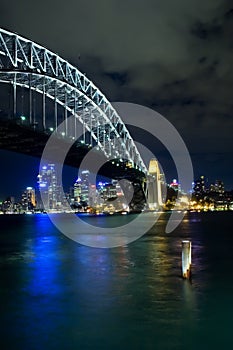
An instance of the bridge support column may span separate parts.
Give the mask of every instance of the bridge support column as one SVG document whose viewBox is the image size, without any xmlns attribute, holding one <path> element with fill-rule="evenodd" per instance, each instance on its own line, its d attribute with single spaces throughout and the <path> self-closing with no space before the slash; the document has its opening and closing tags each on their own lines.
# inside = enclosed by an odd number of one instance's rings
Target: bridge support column
<svg viewBox="0 0 233 350">
<path fill-rule="evenodd" d="M 29 76 L 29 122 L 31 126 L 32 122 L 32 93 L 31 84 L 32 86 L 31 81 L 31 73 Z"/>
<path fill-rule="evenodd" d="M 54 129 L 56 130 L 57 133 L 58 121 L 58 113 L 57 98 L 57 84 L 55 81 L 54 96 L 54 119 L 55 125 Z"/>
<path fill-rule="evenodd" d="M 43 104 L 42 107 L 42 125 L 44 132 L 46 129 L 46 101 L 45 86 L 45 79 L 44 77 L 43 85 L 43 89 L 42 104 Z"/>
<path fill-rule="evenodd" d="M 16 74 L 14 75 L 13 88 L 13 116 L 14 120 L 16 118 L 17 108 L 17 91 L 16 78 Z"/>
<path fill-rule="evenodd" d="M 65 131 L 65 136 L 69 135 L 68 134 L 68 129 L 67 131 L 68 127 L 67 122 L 68 115 L 67 110 L 65 107 L 64 116 L 65 124 L 65 128 L 64 133 Z M 65 86 L 65 105 L 67 105 L 67 89 Z"/>
<path fill-rule="evenodd" d="M 77 133 L 77 115 L 76 117 L 77 109 L 77 105 L 78 101 L 77 100 L 77 95 L 75 91 L 74 104 L 74 135 L 73 135 L 75 138 L 76 141 Z"/>
<path fill-rule="evenodd" d="M 36 129 L 36 98 L 34 90 L 33 92 L 33 96 L 32 94 L 33 98 L 33 106 L 32 110 L 33 114 L 33 124 L 32 122 L 34 130 Z"/>
</svg>

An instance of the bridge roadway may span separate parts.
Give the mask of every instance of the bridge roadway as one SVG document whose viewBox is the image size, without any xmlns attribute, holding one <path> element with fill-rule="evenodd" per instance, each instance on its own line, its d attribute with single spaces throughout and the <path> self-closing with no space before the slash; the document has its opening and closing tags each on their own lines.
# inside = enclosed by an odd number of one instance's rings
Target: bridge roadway
<svg viewBox="0 0 233 350">
<path fill-rule="evenodd" d="M 75 67 L 57 54 L 34 42 L 19 35 L 0 28 L 0 84 L 8 97 L 1 99 L 0 110 L 6 111 L 6 115 L 0 115 L 0 147 L 6 149 L 36 156 L 41 157 L 45 145 L 49 137 L 49 131 L 58 130 L 58 139 L 56 153 L 59 154 L 59 147 L 63 147 L 68 140 L 76 140 L 78 133 L 78 124 L 82 125 L 84 134 L 89 133 L 89 145 L 97 145 L 102 154 L 96 151 L 94 155 L 93 165 L 99 160 L 111 159 L 99 170 L 100 174 L 117 179 L 128 179 L 134 184 L 134 196 L 131 202 L 131 209 L 136 210 L 142 208 L 145 202 L 143 187 L 145 174 L 147 174 L 147 168 L 126 126 L 120 116 L 96 85 Z M 72 147 L 65 160 L 66 164 L 78 167 L 89 149 L 87 145 L 80 144 L 76 142 Z M 27 119 L 23 125 L 20 118 L 27 114 Z M 60 113 L 61 108 L 64 112 L 62 122 Z M 73 125 L 70 124 L 70 116 L 72 116 Z M 120 161 L 120 158 L 127 159 L 127 162 Z M 112 159 L 116 160 L 116 164 L 112 164 Z M 128 160 L 132 167 L 127 166 Z"/>
<path fill-rule="evenodd" d="M 36 125 L 38 130 L 57 130 L 61 124 L 59 108 L 63 109 L 64 113 L 62 134 L 66 137 L 76 139 L 77 131 L 77 123 L 81 123 L 84 130 L 90 133 L 91 141 L 89 144 L 96 144 L 108 158 L 118 158 L 122 157 L 129 160 L 135 169 L 139 169 L 146 173 L 147 168 L 132 138 L 123 121 L 111 104 L 99 89 L 82 73 L 75 67 L 55 53 L 15 33 L 10 32 L 0 28 L 0 83 L 6 86 L 11 90 L 8 97 L 12 96 L 12 100 L 5 109 L 11 110 L 10 114 L 13 119 L 17 119 L 19 115 L 27 115 L 29 124 Z M 69 116 L 73 116 L 74 127 L 70 128 Z M 50 111 L 51 102 L 53 106 L 53 112 Z"/>
<path fill-rule="evenodd" d="M 34 130 L 30 127 L 27 127 L 18 123 L 13 119 L 5 119 L 0 116 L 0 149 L 3 149 L 41 158 L 45 145 L 51 135 Z M 117 159 L 113 162 L 107 160 L 103 153 L 94 149 L 92 157 L 93 161 L 90 165 L 89 171 L 91 172 L 94 169 L 90 166 L 96 162 L 99 162 L 105 164 L 99 169 L 98 174 L 109 178 L 118 180 L 125 179 L 129 180 L 133 184 L 134 190 L 134 194 L 130 204 L 130 209 L 135 211 L 143 209 L 146 203 L 145 190 L 144 192 L 145 174 L 137 169 L 128 167 L 126 162 Z M 79 167 L 83 159 L 91 149 L 91 147 L 83 144 L 78 141 L 72 145 L 65 160 L 65 164 L 79 169 Z M 68 141 L 58 137 L 56 144 L 56 151 L 55 153 L 66 146 Z M 56 160 L 51 159 L 51 163 L 56 163 Z M 125 193 L 127 193 L 127 189 L 125 189 Z"/>
</svg>

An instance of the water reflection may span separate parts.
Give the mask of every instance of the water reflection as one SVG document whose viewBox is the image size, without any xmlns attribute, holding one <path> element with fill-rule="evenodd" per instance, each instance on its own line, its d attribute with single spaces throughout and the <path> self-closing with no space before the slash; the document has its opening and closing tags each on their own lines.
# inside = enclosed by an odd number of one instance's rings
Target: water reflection
<svg viewBox="0 0 233 350">
<path fill-rule="evenodd" d="M 211 228 L 202 220 L 196 221 L 187 216 L 182 224 L 172 233 L 165 233 L 166 215 L 162 216 L 155 227 L 139 240 L 127 246 L 110 249 L 91 248 L 77 244 L 58 232 L 51 224 L 47 217 L 43 215 L 19 219 L 17 229 L 10 228 L 10 235 L 4 235 L 1 249 L 5 257 L 2 263 L 2 281 L 0 290 L 3 299 L 1 316 L 3 320 L 5 348 L 62 350 L 67 349 L 126 349 L 130 348 L 141 349 L 202 349 L 201 336 L 214 348 L 217 321 L 222 323 L 221 332 L 229 342 L 230 336 L 230 323 L 232 312 L 231 294 L 232 290 L 232 279 L 221 277 L 222 267 L 230 277 L 232 261 L 231 247 L 233 242 L 227 225 L 227 233 L 221 232 L 227 240 L 228 244 L 221 259 L 216 260 L 219 244 L 219 235 L 213 234 L 217 220 Z M 193 278 L 192 283 L 181 278 L 181 243 L 182 239 L 191 239 L 193 248 Z M 228 292 L 224 294 L 223 282 Z M 18 257 L 12 260 L 11 256 Z"/>
</svg>

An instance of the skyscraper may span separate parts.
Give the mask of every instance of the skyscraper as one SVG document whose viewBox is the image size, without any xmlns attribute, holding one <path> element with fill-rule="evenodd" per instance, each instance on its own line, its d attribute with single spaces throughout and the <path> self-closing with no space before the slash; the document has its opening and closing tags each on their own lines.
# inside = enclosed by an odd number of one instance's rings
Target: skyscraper
<svg viewBox="0 0 233 350">
<path fill-rule="evenodd" d="M 39 188 L 43 198 L 43 203 L 45 211 L 46 210 L 57 209 L 60 204 L 61 206 L 61 184 L 58 184 L 57 179 L 56 173 L 55 166 L 54 164 L 48 164 L 46 167 L 46 165 L 42 167 L 42 171 L 41 172 L 38 176 L 38 182 Z"/>
<path fill-rule="evenodd" d="M 223 196 L 224 192 L 224 185 L 223 181 L 219 180 L 216 180 L 215 185 L 215 190 L 218 194 L 219 193 L 220 196 Z"/>
<path fill-rule="evenodd" d="M 90 186 L 89 180 L 90 174 L 89 170 L 83 170 L 81 173 L 81 200 L 86 203 L 88 204 L 89 202 L 89 184 Z"/>
<path fill-rule="evenodd" d="M 35 189 L 31 187 L 27 187 L 25 191 L 23 192 L 21 200 L 22 205 L 22 209 L 26 211 L 32 211 L 36 206 L 36 200 L 35 193 Z"/>
<path fill-rule="evenodd" d="M 206 189 L 205 181 L 205 177 L 202 175 L 201 177 L 194 182 L 193 192 L 195 197 L 198 198 L 200 198 L 204 196 Z"/>
<path fill-rule="evenodd" d="M 74 184 L 73 191 L 74 199 L 76 202 L 80 202 L 81 196 L 81 178 L 77 178 L 77 179 Z"/>
</svg>

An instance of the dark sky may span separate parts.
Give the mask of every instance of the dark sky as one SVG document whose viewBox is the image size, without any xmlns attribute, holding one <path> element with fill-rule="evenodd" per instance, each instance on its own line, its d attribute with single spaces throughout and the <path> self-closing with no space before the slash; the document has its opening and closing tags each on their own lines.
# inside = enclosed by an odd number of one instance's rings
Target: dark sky
<svg viewBox="0 0 233 350">
<path fill-rule="evenodd" d="M 233 187 L 232 173 L 233 169 L 232 155 L 233 105 L 233 1 L 217 0 L 145 0 L 141 1 L 125 0 L 69 0 L 65 1 L 1 0 L 0 22 L 2 27 L 26 37 L 52 50 L 75 65 L 91 79 L 112 102 L 117 101 L 133 102 L 152 108 L 171 121 L 180 133 L 188 147 L 193 161 L 195 176 L 205 175 L 212 181 L 218 178 L 222 179 L 228 189 Z"/>
</svg>

